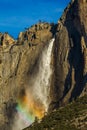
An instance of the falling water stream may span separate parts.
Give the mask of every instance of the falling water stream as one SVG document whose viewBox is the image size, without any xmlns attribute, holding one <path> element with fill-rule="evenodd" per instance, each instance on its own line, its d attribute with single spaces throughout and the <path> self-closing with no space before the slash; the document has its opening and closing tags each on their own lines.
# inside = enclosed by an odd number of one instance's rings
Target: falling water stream
<svg viewBox="0 0 87 130">
<path fill-rule="evenodd" d="M 36 117 L 39 119 L 41 119 L 44 115 L 45 112 L 47 112 L 49 105 L 50 101 L 49 98 L 50 86 L 50 82 L 51 84 L 50 79 L 52 74 L 51 59 L 52 49 L 54 41 L 54 37 L 45 48 L 43 51 L 39 60 L 39 68 L 38 72 L 35 76 L 34 81 L 32 87 L 32 91 L 28 89 L 25 91 L 25 95 L 20 99 L 18 100 L 18 104 L 16 108 L 17 112 L 14 119 L 14 125 L 12 129 L 13 130 L 21 130 L 26 127 L 33 123 L 34 122 Z"/>
<path fill-rule="evenodd" d="M 48 98 L 50 89 L 50 78 L 52 73 L 52 69 L 50 64 L 51 62 L 51 54 L 53 45 L 54 39 L 52 39 L 49 44 L 49 45 L 42 53 L 42 54 L 39 65 L 39 69 L 34 85 L 34 91 L 37 98 L 39 98 L 42 103 L 45 107 L 46 112 L 47 111 L 49 104 Z"/>
</svg>

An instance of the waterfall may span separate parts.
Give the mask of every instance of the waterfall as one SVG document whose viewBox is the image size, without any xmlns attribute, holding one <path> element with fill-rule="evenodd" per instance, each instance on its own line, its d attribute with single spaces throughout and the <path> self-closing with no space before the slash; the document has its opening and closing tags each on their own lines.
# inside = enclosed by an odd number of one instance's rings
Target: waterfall
<svg viewBox="0 0 87 130">
<path fill-rule="evenodd" d="M 52 73 L 52 69 L 50 64 L 51 62 L 51 54 L 53 45 L 54 39 L 52 39 L 49 44 L 48 47 L 44 48 L 46 49 L 42 52 L 42 55 L 40 59 L 39 66 L 39 70 L 37 76 L 35 80 L 34 87 L 34 92 L 36 96 L 36 98 L 40 99 L 44 106 L 45 106 L 45 110 L 47 111 L 49 104 L 48 98 L 50 89 L 50 77 Z"/>
<path fill-rule="evenodd" d="M 23 97 L 22 96 L 19 100 L 18 98 L 18 104 L 16 108 L 17 112 L 15 116 L 14 121 L 15 122 L 13 127 L 12 130 L 21 130 L 26 127 L 33 123 L 35 119 L 36 116 L 39 120 L 40 119 L 44 116 L 45 112 L 47 112 L 48 108 L 50 102 L 48 96 L 49 98 L 50 87 L 51 83 L 50 79 L 52 74 L 51 59 L 52 49 L 54 41 L 54 37 L 49 43 L 44 49 L 45 50 L 43 50 L 38 63 L 39 64 L 39 68 L 37 73 L 36 73 L 34 77 L 31 78 L 32 82 L 33 82 L 31 88 L 33 89 L 31 89 L 28 87 L 25 91 Z M 32 79 L 33 78 L 35 79 Z"/>
</svg>

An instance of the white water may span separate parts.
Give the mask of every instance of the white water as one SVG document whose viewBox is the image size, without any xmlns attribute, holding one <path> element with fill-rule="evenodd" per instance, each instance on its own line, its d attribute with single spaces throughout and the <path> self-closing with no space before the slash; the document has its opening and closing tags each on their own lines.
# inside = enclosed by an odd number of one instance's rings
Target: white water
<svg viewBox="0 0 87 130">
<path fill-rule="evenodd" d="M 37 98 L 41 101 L 44 106 L 45 106 L 47 112 L 47 110 L 49 105 L 49 101 L 48 96 L 49 98 L 50 84 L 50 78 L 52 73 L 52 69 L 50 64 L 51 62 L 51 58 L 52 50 L 54 39 L 52 39 L 49 43 L 48 47 L 46 47 L 44 51 L 43 50 L 42 55 L 39 62 L 39 70 L 36 78 L 34 84 L 34 90 L 33 88 L 34 92 L 34 93 L 36 97 Z"/>
<path fill-rule="evenodd" d="M 52 49 L 54 41 L 54 39 L 53 39 L 49 42 L 48 46 L 45 47 L 43 51 L 39 60 L 39 69 L 37 73 L 34 77 L 31 77 L 32 83 L 33 81 L 32 85 L 32 89 L 31 93 L 33 97 L 34 96 L 35 99 L 40 101 L 44 106 L 45 107 L 45 111 L 49 110 L 48 109 L 49 103 L 50 103 L 49 99 L 50 85 L 50 79 L 52 74 L 51 59 Z M 21 120 L 23 119 L 19 116 L 19 112 L 15 115 L 14 122 L 12 130 L 20 130 L 28 126 L 30 125 L 25 123 L 27 122 L 24 122 L 24 120 Z M 27 91 L 28 93 L 28 90 Z"/>
</svg>

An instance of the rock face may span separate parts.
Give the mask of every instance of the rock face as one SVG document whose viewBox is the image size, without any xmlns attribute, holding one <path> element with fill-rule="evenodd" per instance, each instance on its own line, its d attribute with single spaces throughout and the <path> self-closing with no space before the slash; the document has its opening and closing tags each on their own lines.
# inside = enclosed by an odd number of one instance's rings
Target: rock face
<svg viewBox="0 0 87 130">
<path fill-rule="evenodd" d="M 3 33 L 5 34 L 0 33 L 0 45 L 4 46 L 2 47 L 12 44 L 16 43 L 15 42 L 15 40 L 7 33 Z"/>
<path fill-rule="evenodd" d="M 8 124 L 11 123 L 12 115 L 13 111 L 15 112 L 16 101 L 18 96 L 20 92 L 28 83 L 29 78 L 33 75 L 33 71 L 35 67 L 38 62 L 38 59 L 41 53 L 41 52 L 48 42 L 54 35 L 55 33 L 55 41 L 53 49 L 52 58 L 53 72 L 52 79 L 52 84 L 50 88 L 50 96 L 51 102 L 49 108 L 49 110 L 51 110 L 62 105 L 66 105 L 69 101 L 71 101 L 79 96 L 83 96 L 83 95 L 87 94 L 87 0 L 72 0 L 72 1 L 64 11 L 64 12 L 57 25 L 45 23 L 39 23 L 27 29 L 26 30 L 25 32 L 21 32 L 19 36 L 17 41 L 13 40 L 8 34 L 0 34 L 0 88 L 0 128 L 4 130 L 8 130 Z"/>
<path fill-rule="evenodd" d="M 9 37 L 8 34 L 0 35 L 2 37 L 6 36 L 7 37 L 3 38 L 0 48 L 0 129 L 7 130 L 11 129 L 10 128 L 10 124 L 12 123 L 13 113 L 15 112 L 15 108 L 17 100 L 17 98 L 19 94 L 24 88 L 28 83 L 29 79 L 33 73 L 33 71 L 38 61 L 38 58 L 42 52 L 43 48 L 47 45 L 49 41 L 53 36 L 52 29 L 53 31 L 53 25 L 46 23 L 39 23 L 26 30 L 25 32 L 21 33 L 20 34 L 18 40 L 12 43 L 11 41 L 15 41 Z M 10 40 L 9 45 L 5 44 L 4 40 L 5 41 L 7 41 Z M 54 28 L 55 30 L 55 27 Z"/>
<path fill-rule="evenodd" d="M 51 105 L 56 103 L 58 106 L 63 105 L 79 96 L 81 96 L 85 94 L 87 94 L 87 14 L 86 16 L 87 8 L 87 1 L 85 0 L 75 0 L 71 2 L 65 10 L 62 16 L 58 22 L 57 33 L 56 31 L 54 50 L 54 68 L 55 72 L 54 81 L 54 87 L 51 92 L 51 95 L 53 95 L 53 101 Z M 55 104 L 54 106 L 56 107 Z"/>
</svg>

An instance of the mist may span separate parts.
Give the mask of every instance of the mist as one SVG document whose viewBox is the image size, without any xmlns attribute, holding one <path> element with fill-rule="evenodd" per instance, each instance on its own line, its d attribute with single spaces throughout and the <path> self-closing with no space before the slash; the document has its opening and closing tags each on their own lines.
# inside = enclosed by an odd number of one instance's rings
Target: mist
<svg viewBox="0 0 87 130">
<path fill-rule="evenodd" d="M 42 52 L 41 56 L 40 56 L 38 64 L 39 68 L 37 72 L 37 73 L 34 74 L 34 78 L 32 75 L 31 80 L 31 84 L 28 84 L 26 88 L 26 89 L 23 90 L 19 96 L 17 103 L 16 110 L 17 111 L 15 115 L 14 114 L 14 119 L 13 123 L 12 130 L 21 130 L 30 125 L 34 122 L 37 117 L 38 120 L 43 118 L 45 113 L 49 110 L 48 109 L 50 102 L 49 94 L 50 92 L 51 78 L 52 72 L 51 59 L 53 44 L 55 39 L 51 39 L 49 43 L 44 49 Z"/>
</svg>

